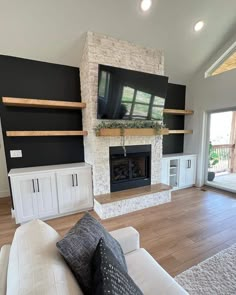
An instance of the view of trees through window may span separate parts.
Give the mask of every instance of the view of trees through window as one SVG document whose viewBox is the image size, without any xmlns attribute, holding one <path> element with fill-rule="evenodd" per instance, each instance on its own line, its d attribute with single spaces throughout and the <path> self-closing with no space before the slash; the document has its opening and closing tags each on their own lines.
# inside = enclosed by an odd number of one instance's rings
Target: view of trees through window
<svg viewBox="0 0 236 295">
<path fill-rule="evenodd" d="M 160 120 L 162 119 L 164 103 L 164 99 L 150 94 L 139 90 L 137 90 L 127 86 L 124 86 L 123 88 L 122 101 L 121 99 L 122 104 L 126 106 L 126 114 L 127 118 L 132 119 L 150 119 Z"/>
<path fill-rule="evenodd" d="M 146 92 L 142 91 L 138 89 L 135 89 L 129 86 L 123 86 L 120 93 L 117 93 L 117 97 L 114 106 L 117 110 L 116 111 L 120 114 L 122 119 L 139 119 L 158 120 L 162 120 L 163 115 L 163 111 L 165 99 Z M 109 92 L 113 92 L 110 90 L 111 74 L 106 71 L 101 71 L 101 75 L 99 81 L 99 91 L 98 89 L 99 98 L 107 105 L 109 96 Z"/>
</svg>

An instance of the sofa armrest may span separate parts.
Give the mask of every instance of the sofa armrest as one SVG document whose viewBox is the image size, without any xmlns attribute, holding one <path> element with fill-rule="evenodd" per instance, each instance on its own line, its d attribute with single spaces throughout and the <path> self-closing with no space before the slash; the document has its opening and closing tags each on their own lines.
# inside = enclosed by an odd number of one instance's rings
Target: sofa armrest
<svg viewBox="0 0 236 295">
<path fill-rule="evenodd" d="M 8 266 L 10 251 L 11 246 L 9 245 L 5 245 L 1 248 L 0 253 L 0 294 L 6 294 L 7 284 L 7 276 Z"/>
<path fill-rule="evenodd" d="M 120 229 L 110 232 L 110 233 L 112 236 L 114 238 L 119 242 L 121 246 L 124 253 L 125 254 L 136 250 L 140 248 L 140 237 L 138 231 L 136 230 L 132 227 L 128 227 Z"/>
</svg>

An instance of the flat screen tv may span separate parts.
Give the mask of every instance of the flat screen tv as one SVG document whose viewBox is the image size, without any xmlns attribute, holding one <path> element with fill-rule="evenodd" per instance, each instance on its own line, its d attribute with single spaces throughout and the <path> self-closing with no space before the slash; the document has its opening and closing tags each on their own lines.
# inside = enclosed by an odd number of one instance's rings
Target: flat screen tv
<svg viewBox="0 0 236 295">
<path fill-rule="evenodd" d="M 129 70 L 103 65 L 99 65 L 98 92 L 98 100 L 97 117 L 98 119 L 119 120 L 162 120 L 165 100 L 167 94 L 168 82 L 168 77 Z"/>
</svg>

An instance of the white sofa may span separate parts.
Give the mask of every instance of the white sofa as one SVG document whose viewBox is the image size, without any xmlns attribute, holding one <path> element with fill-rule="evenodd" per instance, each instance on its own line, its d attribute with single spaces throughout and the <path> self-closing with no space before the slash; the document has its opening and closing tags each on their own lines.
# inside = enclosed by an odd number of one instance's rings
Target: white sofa
<svg viewBox="0 0 236 295">
<path fill-rule="evenodd" d="M 54 229 L 45 223 L 39 220 L 35 220 L 21 226 L 17 229 L 11 246 L 7 245 L 2 247 L 0 253 L 0 295 L 77 295 L 83 294 L 78 284 L 73 275 L 56 248 L 56 242 L 62 238 Z M 133 227 L 129 227 L 111 232 L 112 236 L 120 242 L 125 255 L 129 274 L 145 295 L 152 295 L 156 294 L 163 295 L 173 295 L 188 294 L 180 285 L 178 285 L 175 281 L 152 257 L 145 249 L 140 248 L 139 234 Z"/>
</svg>

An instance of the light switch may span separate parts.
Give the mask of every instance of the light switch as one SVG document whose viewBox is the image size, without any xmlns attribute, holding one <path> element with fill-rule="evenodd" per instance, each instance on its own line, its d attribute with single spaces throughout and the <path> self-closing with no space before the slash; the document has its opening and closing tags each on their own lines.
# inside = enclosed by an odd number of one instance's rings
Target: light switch
<svg viewBox="0 0 236 295">
<path fill-rule="evenodd" d="M 10 150 L 10 157 L 13 158 L 22 158 L 22 150 Z"/>
</svg>

